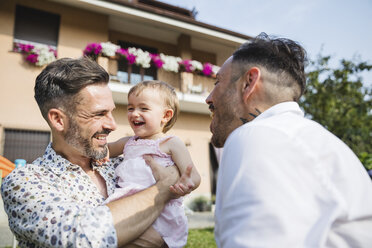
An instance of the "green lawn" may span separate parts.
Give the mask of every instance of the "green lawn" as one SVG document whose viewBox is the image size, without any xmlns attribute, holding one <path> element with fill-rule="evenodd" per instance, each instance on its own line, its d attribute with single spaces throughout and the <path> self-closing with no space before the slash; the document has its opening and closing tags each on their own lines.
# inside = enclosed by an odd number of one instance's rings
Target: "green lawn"
<svg viewBox="0 0 372 248">
<path fill-rule="evenodd" d="M 214 239 L 214 229 L 212 228 L 207 228 L 203 229 L 190 229 L 189 232 L 188 241 L 186 246 L 184 247 L 189 248 L 215 248 L 217 247 Z"/>
<path fill-rule="evenodd" d="M 188 240 L 187 244 L 184 248 L 217 248 L 217 246 L 214 239 L 214 230 L 211 226 L 211 228 L 199 229 L 190 229 L 189 232 Z M 7 248 L 12 248 L 10 247 L 4 247 Z"/>
</svg>

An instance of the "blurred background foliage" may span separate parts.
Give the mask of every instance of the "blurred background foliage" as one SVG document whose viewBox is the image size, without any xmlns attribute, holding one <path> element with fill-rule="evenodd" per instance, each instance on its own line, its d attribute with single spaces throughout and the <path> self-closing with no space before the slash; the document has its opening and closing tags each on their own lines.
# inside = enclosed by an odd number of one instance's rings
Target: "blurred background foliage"
<svg viewBox="0 0 372 248">
<path fill-rule="evenodd" d="M 362 75 L 364 71 L 368 71 L 372 69 L 372 65 L 365 62 L 358 62 L 342 59 L 338 68 L 329 68 L 331 56 L 326 56 L 318 55 L 318 58 L 310 63 L 307 68 L 307 88 L 305 93 L 300 100 L 300 104 L 308 118 L 312 119 L 318 122 L 346 143 L 354 152 L 359 158 L 367 170 L 372 170 L 372 82 L 363 82 Z"/>
</svg>

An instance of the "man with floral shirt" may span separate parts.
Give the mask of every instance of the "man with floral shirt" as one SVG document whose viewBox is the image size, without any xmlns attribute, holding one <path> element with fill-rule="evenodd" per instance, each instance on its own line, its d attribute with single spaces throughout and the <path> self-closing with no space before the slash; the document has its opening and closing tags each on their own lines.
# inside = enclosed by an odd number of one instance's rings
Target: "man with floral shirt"
<svg viewBox="0 0 372 248">
<path fill-rule="evenodd" d="M 160 213 L 167 202 L 172 196 L 168 188 L 179 178 L 177 170 L 173 167 L 164 168 L 152 163 L 152 158 L 146 158 L 153 170 L 157 183 L 153 186 L 134 195 L 103 205 L 103 201 L 112 193 L 115 187 L 114 166 L 120 162 L 120 158 L 114 159 L 110 165 L 97 166 L 91 161 L 107 157 L 107 135 L 117 128 L 112 113 L 115 107 L 108 84 L 109 77 L 106 71 L 88 58 L 70 59 L 65 58 L 56 61 L 47 66 L 36 79 L 35 90 L 35 98 L 43 116 L 50 126 L 52 134 L 52 143 L 48 145 L 44 155 L 25 167 L 16 169 L 4 179 L 1 191 L 6 211 L 9 218 L 9 225 L 19 242 L 20 247 L 120 247 L 134 241 L 138 244 L 159 247 L 163 245 L 163 240 L 150 226 Z M 142 234 L 141 239 L 135 240 Z"/>
</svg>

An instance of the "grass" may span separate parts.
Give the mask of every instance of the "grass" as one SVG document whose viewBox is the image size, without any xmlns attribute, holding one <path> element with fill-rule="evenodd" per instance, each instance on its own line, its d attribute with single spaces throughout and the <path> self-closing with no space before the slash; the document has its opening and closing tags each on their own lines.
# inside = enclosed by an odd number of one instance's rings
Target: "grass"
<svg viewBox="0 0 372 248">
<path fill-rule="evenodd" d="M 188 240 L 187 244 L 184 248 L 216 248 L 217 246 L 214 239 L 214 228 L 207 228 L 203 229 L 190 229 L 189 232 Z"/>
<path fill-rule="evenodd" d="M 212 226 L 211 228 L 197 229 L 190 229 L 189 232 L 188 240 L 187 244 L 184 248 L 217 248 L 217 246 L 214 239 L 214 229 Z M 4 248 L 12 248 L 8 246 Z"/>
</svg>

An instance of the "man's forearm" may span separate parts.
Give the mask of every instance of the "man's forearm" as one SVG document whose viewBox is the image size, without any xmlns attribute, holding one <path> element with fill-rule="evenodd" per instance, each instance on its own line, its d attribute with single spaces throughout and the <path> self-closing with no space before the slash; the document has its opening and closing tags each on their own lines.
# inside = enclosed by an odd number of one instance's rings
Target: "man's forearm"
<svg viewBox="0 0 372 248">
<path fill-rule="evenodd" d="M 125 197 L 107 204 L 111 211 L 113 218 L 115 228 L 117 233 L 118 243 L 118 247 L 129 243 L 141 235 L 155 220 L 159 215 L 168 201 L 172 197 L 168 187 L 157 182 L 157 184 L 132 196 Z"/>
</svg>

